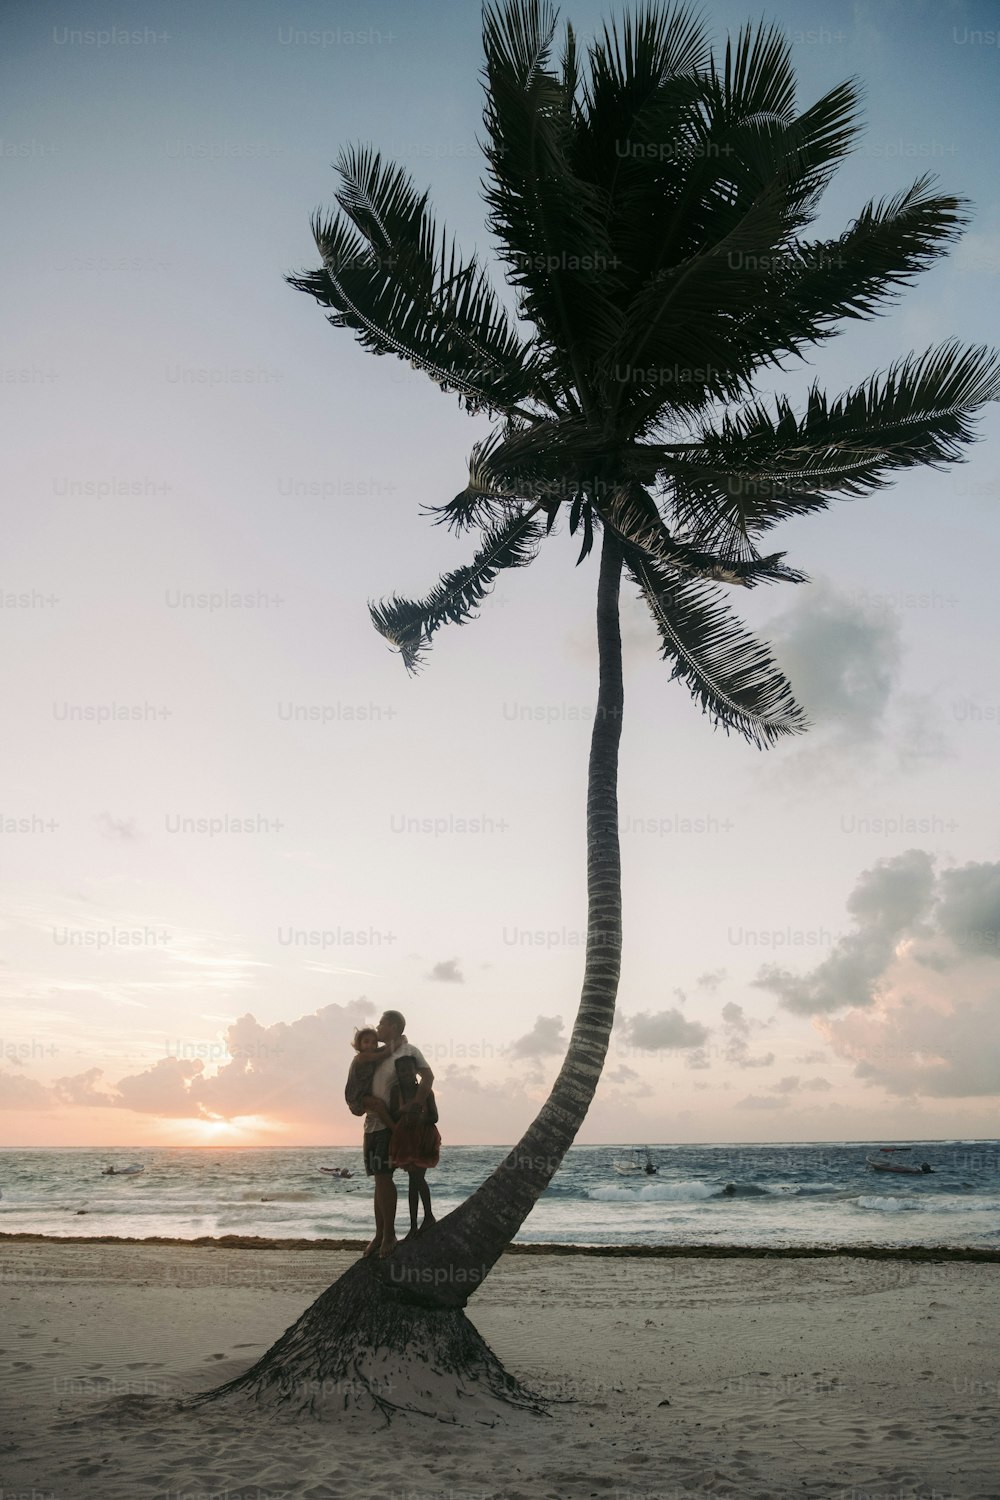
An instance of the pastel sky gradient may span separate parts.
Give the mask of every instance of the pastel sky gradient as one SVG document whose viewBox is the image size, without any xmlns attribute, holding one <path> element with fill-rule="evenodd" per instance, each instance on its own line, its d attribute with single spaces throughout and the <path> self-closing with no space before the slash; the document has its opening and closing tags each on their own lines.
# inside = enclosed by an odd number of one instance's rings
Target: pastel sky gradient
<svg viewBox="0 0 1000 1500">
<path fill-rule="evenodd" d="M 316 262 L 308 214 L 331 203 L 340 145 L 368 140 L 408 167 L 462 246 L 489 251 L 480 196 L 480 16 L 473 3 L 167 0 L 8 0 L 0 30 L 6 332 L 1 351 L 7 424 L 0 667 L 3 685 L 0 1141 L 8 1145 L 353 1144 L 359 1131 L 341 1096 L 354 1024 L 397 1006 L 435 1067 L 446 1143 L 516 1140 L 555 1076 L 576 1007 L 582 970 L 585 772 L 596 675 L 593 622 L 597 554 L 576 570 L 574 541 L 556 534 L 530 569 L 504 576 L 477 622 L 438 635 L 426 672 L 412 680 L 368 623 L 368 599 L 424 591 L 469 550 L 419 514 L 464 487 L 469 448 L 488 428 L 402 362 L 372 358 L 281 278 Z M 581 1142 L 892 1139 L 995 1135 L 1000 1077 L 1000 669 L 997 664 L 998 418 L 992 409 L 964 466 L 912 474 L 881 495 L 786 525 L 773 539 L 814 582 L 735 601 L 773 645 L 816 726 L 808 737 L 763 754 L 712 729 L 658 658 L 653 627 L 625 593 L 626 700 L 620 791 L 626 939 L 618 1028 Z M 997 11 L 974 0 L 781 0 L 765 10 L 790 35 L 803 106 L 849 75 L 866 85 L 866 133 L 828 191 L 817 232 L 838 233 L 870 198 L 896 194 L 927 170 L 974 202 L 975 219 L 963 241 L 881 319 L 851 325 L 814 358 L 761 384 L 801 398 L 814 374 L 833 392 L 943 338 L 998 343 Z M 722 0 L 703 9 L 718 42 L 760 9 Z M 586 38 L 608 12 L 595 0 L 578 0 L 562 12 Z"/>
</svg>

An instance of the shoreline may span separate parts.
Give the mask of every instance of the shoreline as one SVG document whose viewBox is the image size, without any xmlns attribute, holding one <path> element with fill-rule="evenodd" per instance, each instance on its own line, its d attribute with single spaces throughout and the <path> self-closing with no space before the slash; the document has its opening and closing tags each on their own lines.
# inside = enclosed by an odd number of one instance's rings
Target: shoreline
<svg viewBox="0 0 1000 1500">
<path fill-rule="evenodd" d="M 580 1256 L 602 1258 L 655 1259 L 749 1259 L 780 1260 L 831 1259 L 900 1260 L 916 1262 L 961 1262 L 985 1264 L 1000 1264 L 1000 1250 L 948 1245 L 890 1246 L 866 1244 L 775 1246 L 713 1244 L 667 1245 L 593 1245 L 553 1243 L 522 1244 L 512 1243 L 505 1248 L 503 1255 L 548 1256 Z M 0 1232 L 0 1242 L 28 1244 L 137 1245 L 199 1249 L 211 1248 L 227 1250 L 290 1250 L 343 1252 L 364 1250 L 366 1242 L 360 1239 L 324 1238 L 280 1238 L 234 1235 L 183 1238 L 160 1236 L 135 1237 L 117 1236 L 48 1235 L 31 1232 Z"/>
</svg>

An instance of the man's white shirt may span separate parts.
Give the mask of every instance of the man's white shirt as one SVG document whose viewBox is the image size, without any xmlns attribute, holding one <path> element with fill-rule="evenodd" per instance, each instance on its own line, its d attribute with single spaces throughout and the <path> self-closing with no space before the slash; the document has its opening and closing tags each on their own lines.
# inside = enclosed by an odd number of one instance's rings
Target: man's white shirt
<svg viewBox="0 0 1000 1500">
<path fill-rule="evenodd" d="M 372 1095 L 388 1106 L 390 1102 L 392 1089 L 396 1081 L 395 1063 L 401 1057 L 412 1057 L 418 1073 L 429 1071 L 429 1065 L 420 1050 L 408 1042 L 404 1038 L 396 1050 L 379 1063 L 374 1072 L 371 1090 Z M 368 1133 L 386 1128 L 377 1114 L 368 1111 L 365 1121 L 364 1133 Z"/>
</svg>

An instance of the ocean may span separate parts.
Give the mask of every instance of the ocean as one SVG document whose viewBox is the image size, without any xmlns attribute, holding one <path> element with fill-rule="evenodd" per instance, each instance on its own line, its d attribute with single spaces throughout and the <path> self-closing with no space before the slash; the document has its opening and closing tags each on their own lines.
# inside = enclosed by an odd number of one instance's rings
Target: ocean
<svg viewBox="0 0 1000 1500">
<path fill-rule="evenodd" d="M 905 1246 L 1000 1247 L 1000 1141 L 951 1140 L 915 1143 L 895 1160 L 931 1164 L 931 1174 L 905 1177 L 871 1171 L 864 1162 L 885 1143 L 650 1146 L 657 1175 L 621 1176 L 613 1164 L 625 1154 L 625 1147 L 574 1146 L 516 1238 L 519 1242 L 588 1245 Z M 359 1148 L 226 1149 L 77 1149 L 0 1151 L 0 1232 L 72 1236 L 167 1237 L 185 1240 L 232 1235 L 284 1238 L 369 1238 L 373 1228 L 371 1183 L 365 1177 Z M 505 1147 L 444 1147 L 439 1168 L 428 1173 L 438 1218 L 466 1198 L 504 1156 Z M 139 1176 L 102 1176 L 103 1167 L 136 1162 L 145 1167 Z M 406 1177 L 397 1172 L 400 1199 L 398 1223 L 407 1226 Z M 346 1167 L 355 1174 L 351 1180 L 333 1179 L 320 1166 Z"/>
</svg>

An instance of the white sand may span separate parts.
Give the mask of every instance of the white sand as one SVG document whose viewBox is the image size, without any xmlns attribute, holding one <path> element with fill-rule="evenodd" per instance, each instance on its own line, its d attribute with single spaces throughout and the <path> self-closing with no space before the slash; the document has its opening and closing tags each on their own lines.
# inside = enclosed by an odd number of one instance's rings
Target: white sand
<svg viewBox="0 0 1000 1500">
<path fill-rule="evenodd" d="M 246 1368 L 354 1257 L 342 1251 L 0 1242 L 0 1398 L 0 1498 L 128 1500 L 167 1495 L 172 1500 L 342 1500 L 584 1500 L 691 1500 L 697 1496 L 989 1500 L 1000 1498 L 1000 1417 L 997 1312 L 1000 1267 L 834 1259 L 612 1259 L 576 1256 L 507 1256 L 469 1304 L 472 1319 L 511 1371 L 551 1397 L 572 1398 L 545 1418 L 515 1412 L 502 1428 L 466 1430 L 403 1416 L 392 1423 L 352 1414 L 326 1424 L 209 1411 L 180 1414 L 150 1399 L 206 1388 Z"/>
</svg>

